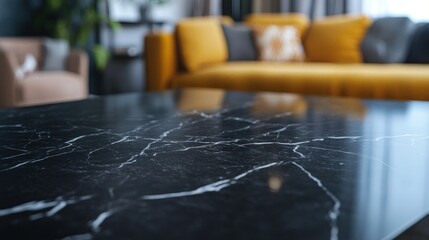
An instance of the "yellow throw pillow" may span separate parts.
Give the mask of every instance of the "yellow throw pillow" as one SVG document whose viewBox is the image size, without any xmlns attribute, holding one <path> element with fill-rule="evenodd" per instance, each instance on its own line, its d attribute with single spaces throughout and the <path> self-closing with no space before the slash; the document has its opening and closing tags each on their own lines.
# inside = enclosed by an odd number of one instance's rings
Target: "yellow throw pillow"
<svg viewBox="0 0 429 240">
<path fill-rule="evenodd" d="M 192 18 L 181 21 L 177 26 L 177 33 L 179 48 L 181 55 L 181 59 L 184 66 L 189 72 L 193 72 L 207 65 L 217 64 L 226 62 L 228 58 L 228 52 L 227 45 L 221 25 L 220 19 L 208 18 Z"/>
<path fill-rule="evenodd" d="M 255 28 L 256 43 L 258 47 L 260 60 L 265 61 L 277 61 L 298 62 L 302 62 L 305 58 L 305 56 L 302 45 L 298 30 L 293 26 L 280 26 L 270 25 L 272 26 L 260 27 Z"/>
<path fill-rule="evenodd" d="M 340 16 L 330 17 L 321 20 L 315 21 L 308 31 L 308 33 L 304 44 L 307 57 L 307 61 L 314 62 L 350 63 L 362 63 L 362 55 L 360 50 L 360 46 L 363 39 L 371 22 L 369 18 L 365 16 L 355 16 L 344 15 Z"/>
<path fill-rule="evenodd" d="M 298 31 L 301 38 L 305 33 L 309 26 L 309 19 L 305 15 L 297 13 L 281 14 L 259 13 L 255 14 L 252 14 L 245 18 L 245 22 L 247 25 L 254 26 L 268 26 L 272 25 L 283 26 L 294 26 Z"/>
</svg>

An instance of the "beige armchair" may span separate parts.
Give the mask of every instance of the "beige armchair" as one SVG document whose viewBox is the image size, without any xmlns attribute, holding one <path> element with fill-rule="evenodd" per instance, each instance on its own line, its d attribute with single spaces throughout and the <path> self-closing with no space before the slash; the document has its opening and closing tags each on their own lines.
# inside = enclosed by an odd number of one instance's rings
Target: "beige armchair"
<svg viewBox="0 0 429 240">
<path fill-rule="evenodd" d="M 76 100 L 85 99 L 88 95 L 88 59 L 87 54 L 79 50 L 72 50 L 67 58 L 66 67 L 66 71 L 61 72 L 49 71 L 39 71 L 40 66 L 43 62 L 43 52 L 42 50 L 43 38 L 0 38 L 0 108 L 5 107 L 27 106 Z M 24 61 L 27 54 L 33 55 L 36 59 L 38 63 L 36 72 L 28 74 L 24 79 L 18 79 L 15 72 Z"/>
</svg>

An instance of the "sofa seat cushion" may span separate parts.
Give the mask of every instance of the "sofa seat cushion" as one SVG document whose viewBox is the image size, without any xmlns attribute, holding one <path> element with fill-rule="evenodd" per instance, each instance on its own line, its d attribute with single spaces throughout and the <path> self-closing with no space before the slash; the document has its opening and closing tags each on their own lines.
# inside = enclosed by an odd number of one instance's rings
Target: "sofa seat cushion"
<svg viewBox="0 0 429 240">
<path fill-rule="evenodd" d="M 84 99 L 88 96 L 86 83 L 78 74 L 63 72 L 39 72 L 28 75 L 25 79 L 17 82 L 17 101 L 18 105 L 23 106 L 39 104 L 43 104 L 60 102 Z"/>
<path fill-rule="evenodd" d="M 336 96 L 344 96 L 364 98 L 401 99 L 429 100 L 429 67 L 422 65 L 403 65 L 351 64 L 311 63 L 283 63 L 237 62 L 212 67 L 198 71 L 192 74 L 182 74 L 173 79 L 173 88 L 194 87 L 204 87 L 243 91 L 261 91 L 286 92 L 304 94 Z"/>
</svg>

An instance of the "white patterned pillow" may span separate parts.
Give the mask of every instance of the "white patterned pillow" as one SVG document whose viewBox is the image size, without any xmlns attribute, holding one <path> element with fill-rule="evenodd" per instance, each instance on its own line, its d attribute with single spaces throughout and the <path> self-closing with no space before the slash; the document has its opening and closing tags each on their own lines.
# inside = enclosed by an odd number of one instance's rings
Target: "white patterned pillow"
<svg viewBox="0 0 429 240">
<path fill-rule="evenodd" d="M 305 55 L 301 39 L 300 38 L 298 30 L 292 26 L 277 26 L 273 25 L 271 26 L 255 28 L 255 32 L 256 40 L 258 46 L 259 52 L 260 60 L 265 61 L 278 61 L 297 62 L 301 62 L 305 60 Z"/>
<path fill-rule="evenodd" d="M 25 58 L 24 63 L 15 70 L 16 79 L 23 80 L 26 76 L 27 75 L 36 71 L 37 65 L 38 64 L 36 59 L 33 55 L 29 54 L 27 54 Z"/>
</svg>

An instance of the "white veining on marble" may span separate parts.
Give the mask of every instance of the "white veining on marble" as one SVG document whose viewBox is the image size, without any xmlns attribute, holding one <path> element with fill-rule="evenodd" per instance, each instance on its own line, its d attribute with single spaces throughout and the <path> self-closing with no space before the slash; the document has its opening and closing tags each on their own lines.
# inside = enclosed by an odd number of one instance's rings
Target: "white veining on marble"
<svg viewBox="0 0 429 240">
<path fill-rule="evenodd" d="M 238 121 L 244 122 L 252 124 L 256 124 L 260 122 L 260 120 L 254 120 L 242 118 L 236 117 L 228 117 L 226 118 L 225 119 L 225 120 L 229 120 Z"/>
<path fill-rule="evenodd" d="M 98 232 L 100 230 L 100 226 L 104 223 L 105 220 L 112 216 L 115 212 L 116 211 L 110 210 L 105 212 L 104 212 L 99 215 L 94 221 L 90 222 L 90 226 L 91 228 L 94 232 Z"/>
<path fill-rule="evenodd" d="M 137 160 L 139 156 L 137 153 L 136 155 L 134 155 L 132 156 L 123 163 L 121 164 L 120 165 L 118 168 L 122 168 L 126 166 L 134 163 L 138 161 Z"/>
<path fill-rule="evenodd" d="M 125 142 L 131 137 L 128 136 L 126 136 L 121 139 L 110 144 L 110 145 L 114 145 Z"/>
<path fill-rule="evenodd" d="M 159 154 L 169 153 L 180 152 L 184 152 L 197 149 L 204 149 L 220 145 L 230 146 L 234 145 L 235 146 L 240 146 L 240 144 L 235 144 L 241 141 L 239 140 L 241 139 L 234 139 L 226 141 L 209 142 L 203 141 L 197 139 L 192 141 L 191 140 L 183 141 L 175 141 L 167 140 L 169 141 L 164 141 L 164 143 L 171 143 L 176 144 L 182 146 L 182 148 L 175 150 L 159 151 L 153 155 L 156 156 Z M 187 147 L 183 145 L 185 143 L 192 143 L 199 144 L 201 145 Z"/>
<path fill-rule="evenodd" d="M 69 204 L 65 201 L 61 201 L 61 202 L 49 211 L 45 213 L 41 213 L 32 215 L 29 217 L 30 221 L 34 221 L 47 217 L 51 217 L 55 215 L 67 206 Z"/>
<path fill-rule="evenodd" d="M 184 123 L 180 123 L 178 127 L 171 129 L 165 132 L 160 135 L 159 139 L 154 140 L 154 141 L 149 143 L 140 153 L 139 156 L 144 156 L 151 147 L 153 145 L 160 142 L 164 139 L 171 133 L 175 131 L 180 130 L 184 125 Z"/>
<path fill-rule="evenodd" d="M 300 145 L 297 146 L 292 150 L 297 154 L 302 158 L 305 158 L 305 155 L 298 151 L 300 147 Z"/>
<path fill-rule="evenodd" d="M 8 157 L 1 158 L 1 160 L 7 160 L 12 159 L 23 156 L 31 154 L 31 152 L 26 152 L 24 153 L 23 153 L 15 155 Z"/>
<path fill-rule="evenodd" d="M 27 142 L 23 147 L 24 149 L 28 149 L 28 147 L 35 143 L 36 143 L 44 139 L 49 138 L 49 137 L 51 133 L 48 131 L 42 131 L 35 133 L 37 134 L 37 138 L 33 139 L 29 139 L 31 140 Z"/>
<path fill-rule="evenodd" d="M 331 229 L 331 235 L 330 239 L 332 240 L 336 240 L 338 239 L 339 229 L 337 221 L 340 214 L 341 203 L 339 199 L 327 188 L 323 184 L 320 179 L 316 178 L 312 173 L 307 170 L 301 165 L 295 162 L 292 162 L 293 166 L 294 165 L 300 169 L 306 174 L 307 174 L 309 178 L 317 184 L 333 202 L 334 204 L 328 215 L 329 219 L 330 219 Z"/>
<path fill-rule="evenodd" d="M 21 152 L 28 152 L 28 150 L 19 149 L 11 147 L 6 146 L 2 146 L 2 148 L 9 149 L 9 150 L 13 150 Z"/>
<path fill-rule="evenodd" d="M 423 137 L 423 135 L 419 134 L 402 134 L 404 135 L 390 136 L 383 136 L 373 139 L 373 141 L 379 141 L 389 139 L 405 138 L 414 137 Z"/>
<path fill-rule="evenodd" d="M 241 144 L 244 146 L 256 146 L 271 145 L 275 145 L 292 146 L 297 146 L 309 143 L 312 141 L 303 141 L 301 142 L 256 142 Z"/>
<path fill-rule="evenodd" d="M 317 138 L 312 140 L 314 142 L 322 142 L 326 140 L 323 138 Z"/>
<path fill-rule="evenodd" d="M 59 204 L 59 201 L 46 202 L 44 201 L 40 201 L 38 202 L 31 202 L 16 206 L 13 207 L 8 209 L 0 209 L 0 217 L 4 217 L 5 216 L 22 212 L 43 210 L 44 209 L 53 207 Z"/>
<path fill-rule="evenodd" d="M 282 127 L 279 129 L 271 131 L 268 132 L 263 134 L 263 136 L 270 136 L 272 134 L 276 134 L 276 139 L 280 139 L 281 132 L 282 133 L 286 131 L 290 128 L 304 125 L 299 123 L 297 124 L 289 124 L 283 127 Z"/>
<path fill-rule="evenodd" d="M 223 180 L 203 186 L 191 191 L 187 191 L 172 193 L 152 195 L 146 195 L 141 198 L 144 200 L 158 200 L 175 198 L 186 197 L 190 196 L 199 195 L 211 192 L 218 192 L 225 188 L 229 187 L 238 183 L 239 180 L 251 174 L 259 171 L 265 169 L 275 166 L 281 165 L 284 162 L 277 162 L 271 163 L 266 165 L 254 167 L 254 168 L 246 172 L 236 176 L 233 178 Z"/>
<path fill-rule="evenodd" d="M 9 171 L 20 167 L 26 165 L 30 163 L 32 161 L 26 161 L 15 165 L 2 170 L 0 170 L 0 173 L 3 172 Z"/>
<path fill-rule="evenodd" d="M 0 128 L 20 128 L 24 126 L 20 124 L 15 124 L 17 125 L 0 125 Z"/>
<path fill-rule="evenodd" d="M 90 195 L 85 196 L 78 197 L 66 199 L 62 198 L 64 197 L 59 197 L 55 200 L 51 201 L 35 201 L 22 204 L 5 209 L 0 209 L 0 217 L 2 217 L 20 213 L 27 212 L 34 212 L 41 211 L 47 209 L 51 209 L 39 216 L 48 217 L 52 217 L 68 205 L 76 204 L 77 203 L 91 199 L 93 197 Z M 36 217 L 35 219 L 40 219 Z"/>
<path fill-rule="evenodd" d="M 61 201 L 59 204 L 52 209 L 46 213 L 47 218 L 48 217 L 52 217 L 53 216 L 66 207 L 69 204 L 65 201 Z"/>
<path fill-rule="evenodd" d="M 117 168 L 122 168 L 128 165 L 135 164 L 140 157 L 147 156 L 148 151 L 152 149 L 155 144 L 161 143 L 172 133 L 179 130 L 183 129 L 184 127 L 191 126 L 195 124 L 221 116 L 221 114 L 228 111 L 228 109 L 225 109 L 220 112 L 212 114 L 208 114 L 200 112 L 194 111 L 187 114 L 196 114 L 203 118 L 193 121 L 188 121 L 180 122 L 177 127 L 175 127 L 164 132 L 158 138 L 154 139 L 146 145 L 146 146 L 139 154 L 135 154 L 130 157 Z M 244 119 L 236 118 L 232 118 L 232 120 L 247 122 L 253 124 L 260 121 L 253 121 Z M 160 153 L 153 153 L 153 157 L 157 156 Z M 211 143 L 205 147 L 207 147 L 214 144 L 219 145 L 215 143 Z M 186 152 L 186 147 L 185 150 L 181 150 Z M 187 150 L 192 149 L 191 147 Z"/>
<path fill-rule="evenodd" d="M 72 149 L 72 150 L 64 152 L 61 152 L 57 154 L 49 155 L 45 157 L 37 159 L 31 161 L 31 163 L 35 163 L 47 160 L 47 159 L 51 159 L 52 158 L 66 155 L 72 153 L 76 151 L 76 149 Z"/>
<path fill-rule="evenodd" d="M 90 134 L 82 135 L 65 142 L 66 146 L 65 146 L 59 149 L 63 149 L 68 148 L 74 145 L 74 143 L 79 141 L 80 140 L 91 137 L 98 136 L 105 134 L 106 134 L 106 131 L 99 131 L 101 132 Z"/>
<path fill-rule="evenodd" d="M 225 114 L 237 109 L 244 109 L 252 105 L 249 101 L 239 108 L 233 109 L 226 108 L 211 114 L 195 111 L 173 115 L 171 118 L 194 116 L 198 116 L 201 118 L 194 121 L 187 120 L 181 122 L 175 127 L 168 129 L 157 138 L 152 138 L 139 153 L 135 153 L 130 155 L 119 164 L 119 168 L 135 163 L 142 157 L 146 157 L 150 150 L 154 150 L 151 156 L 156 157 L 161 153 L 169 153 L 180 151 L 187 151 L 197 149 L 204 149 L 220 145 L 234 145 L 239 147 L 273 145 L 296 147 L 292 150 L 302 158 L 304 156 L 302 152 L 296 151 L 301 147 L 313 143 L 322 142 L 327 140 L 376 141 L 380 141 L 386 139 L 391 139 L 412 137 L 419 137 L 424 139 L 424 136 L 416 134 L 406 134 L 398 136 L 383 136 L 372 139 L 364 139 L 363 136 L 331 136 L 321 137 L 304 141 L 292 142 L 287 142 L 281 141 L 281 134 L 293 127 L 309 127 L 312 125 L 324 125 L 321 123 L 292 123 L 284 125 L 277 123 L 270 123 L 269 120 L 292 115 L 291 113 L 283 113 L 272 116 L 265 119 L 257 119 L 233 116 L 228 116 L 222 119 L 244 122 L 249 124 L 246 126 L 241 126 L 236 129 L 223 130 L 219 135 L 249 130 L 257 126 L 272 125 L 278 129 L 263 132 L 248 139 L 244 139 L 240 142 L 236 140 L 212 141 L 193 141 L 198 145 L 190 146 L 183 145 L 188 141 L 171 141 L 166 139 L 171 133 L 204 121 L 220 118 Z M 22 161 L 11 163 L 0 169 L 0 173 L 16 169 L 24 166 L 53 158 L 61 157 L 77 151 L 87 152 L 87 162 L 91 159 L 93 154 L 106 150 L 117 144 L 124 143 L 136 143 L 142 137 L 137 136 L 157 126 L 163 122 L 158 119 L 154 119 L 147 122 L 127 132 L 114 134 L 111 129 L 104 129 L 92 127 L 84 127 L 96 132 L 80 135 L 66 141 L 60 146 L 49 149 L 45 153 L 45 155 L 37 159 L 26 159 Z M 102 135 L 119 137 L 104 146 L 96 148 L 92 148 L 89 146 L 82 146 L 78 143 L 85 139 Z M 34 139 L 30 139 L 25 148 L 30 144 L 47 138 L 50 134 L 48 131 L 37 132 L 38 137 Z M 22 157 L 34 153 L 25 149 L 20 149 L 19 154 L 2 158 L 2 160 L 8 160 Z M 179 149 L 163 151 L 157 151 L 161 148 L 168 147 L 167 143 L 172 143 L 183 147 Z M 14 125 L 0 125 L 4 128 L 18 128 L 23 129 L 27 132 L 33 132 L 33 130 L 27 129 L 21 124 Z M 275 134 L 278 141 L 264 141 L 258 137 L 266 137 L 272 134 Z M 79 128 L 70 122 L 70 130 Z M 348 154 L 348 152 L 336 149 L 331 150 Z M 70 148 L 70 150 L 64 152 L 63 150 Z M 410 140 L 415 143 L 415 138 Z"/>
<path fill-rule="evenodd" d="M 31 152 L 27 150 L 21 149 L 16 148 L 7 146 L 3 146 L 0 148 L 2 148 L 14 151 L 21 152 L 18 154 L 7 157 L 4 157 L 0 159 L 1 160 L 7 160 L 16 158 L 22 156 L 31 154 Z"/>
<path fill-rule="evenodd" d="M 121 168 L 122 168 L 128 165 L 130 165 L 136 163 L 139 157 L 146 156 L 148 151 L 150 150 L 152 146 L 163 141 L 168 135 L 175 131 L 182 129 L 182 128 L 184 125 L 184 123 L 182 122 L 177 125 L 179 126 L 164 132 L 158 137 L 160 138 L 155 139 L 147 144 L 145 148 L 138 154 L 133 155 L 127 160 L 118 167 Z"/>
<path fill-rule="evenodd" d="M 26 165 L 44 161 L 50 159 L 57 157 L 63 156 L 74 152 L 78 149 L 76 148 L 72 148 L 72 149 L 68 151 L 64 151 L 62 150 L 70 148 L 74 145 L 74 143 L 82 139 L 94 136 L 98 136 L 104 134 L 106 134 L 106 132 L 100 132 L 96 133 L 90 134 L 80 136 L 65 142 L 65 146 L 48 150 L 45 157 L 43 157 L 31 160 L 27 160 L 6 168 L 0 170 L 0 173 L 8 171 L 13 170 Z M 19 156 L 27 155 L 31 153 L 30 151 L 26 150 L 20 150 L 23 151 L 27 151 L 24 153 L 19 155 L 11 156 L 13 157 L 2 158 L 2 160 L 5 160 L 15 158 Z M 39 132 L 39 138 L 35 140 L 31 140 L 30 138 L 29 142 L 24 146 L 27 146 L 34 142 L 41 140 L 41 135 Z M 54 154 L 50 154 L 55 151 L 62 151 L 58 153 Z M 41 132 L 44 133 L 46 132 Z"/>
<path fill-rule="evenodd" d="M 362 138 L 362 136 L 329 136 L 327 137 L 326 138 L 326 139 L 341 140 L 349 139 L 350 140 L 356 140 Z"/>
</svg>

